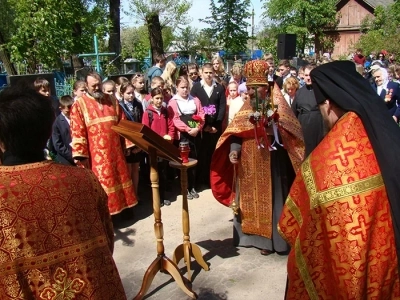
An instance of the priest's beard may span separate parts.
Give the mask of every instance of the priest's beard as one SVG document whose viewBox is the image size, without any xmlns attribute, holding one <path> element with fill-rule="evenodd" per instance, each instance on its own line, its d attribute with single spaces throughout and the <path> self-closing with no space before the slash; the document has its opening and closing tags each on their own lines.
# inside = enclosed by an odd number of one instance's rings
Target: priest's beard
<svg viewBox="0 0 400 300">
<path fill-rule="evenodd" d="M 88 94 L 94 98 L 98 101 L 105 95 L 100 91 L 90 92 L 88 90 Z"/>
</svg>

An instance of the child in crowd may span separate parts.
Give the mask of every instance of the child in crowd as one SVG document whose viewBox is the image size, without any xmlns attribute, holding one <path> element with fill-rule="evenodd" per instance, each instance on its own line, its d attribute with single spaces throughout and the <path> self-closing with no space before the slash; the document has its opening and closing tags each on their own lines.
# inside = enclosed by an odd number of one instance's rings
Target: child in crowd
<svg viewBox="0 0 400 300">
<path fill-rule="evenodd" d="M 131 82 L 135 89 L 134 92 L 135 98 L 141 103 L 142 103 L 146 93 L 144 90 L 145 90 L 145 86 L 144 75 L 140 73 L 136 73 L 131 79 Z"/>
<path fill-rule="evenodd" d="M 199 99 L 191 96 L 188 89 L 189 83 L 186 76 L 181 76 L 176 80 L 177 92 L 169 102 L 168 109 L 171 113 L 171 117 L 173 121 L 175 128 L 177 144 L 180 142 L 189 142 L 190 150 L 189 156 L 192 158 L 197 159 L 198 155 L 198 150 L 201 142 L 200 133 L 204 125 L 204 121 L 205 115 Z M 196 179 L 196 168 L 190 168 L 188 171 L 188 191 L 187 199 L 199 198 L 199 196 L 195 189 Z"/>
<path fill-rule="evenodd" d="M 171 97 L 164 88 L 165 86 L 165 82 L 162 77 L 158 76 L 155 76 L 151 81 L 151 90 L 158 87 L 162 89 L 163 91 L 164 99 L 164 103 L 166 103 L 162 105 L 166 106 L 171 98 Z M 151 101 L 151 94 L 148 94 L 144 99 L 143 103 L 144 111 L 148 107 Z"/>
<path fill-rule="evenodd" d="M 115 94 L 116 90 L 116 85 L 114 81 L 112 80 L 106 80 L 102 85 L 102 90 L 104 94 L 113 95 Z"/>
<path fill-rule="evenodd" d="M 135 98 L 134 93 L 135 88 L 130 81 L 123 83 L 120 87 L 120 93 L 123 99 L 119 103 L 124 112 L 127 119 L 134 122 L 142 123 L 143 109 L 142 104 Z M 126 158 L 133 183 L 136 195 L 138 195 L 139 169 L 139 164 L 143 157 L 143 153 L 139 147 L 135 146 L 126 150 Z"/>
<path fill-rule="evenodd" d="M 194 84 L 200 81 L 201 79 L 198 65 L 195 63 L 189 63 L 187 67 L 188 69 L 188 70 L 189 88 L 191 89 L 193 85 Z"/>
<path fill-rule="evenodd" d="M 226 110 L 228 114 L 227 123 L 228 124 L 232 121 L 234 116 L 240 109 L 242 107 L 243 103 L 242 97 L 240 97 L 238 90 L 239 84 L 235 81 L 231 81 L 228 86 L 227 91 L 228 89 L 227 104 L 227 110 Z"/>
<path fill-rule="evenodd" d="M 72 156 L 71 140 L 70 125 L 70 111 L 74 101 L 72 97 L 68 95 L 60 97 L 60 109 L 61 113 L 57 117 L 53 125 L 52 136 L 52 141 L 54 149 L 56 153 L 56 161 L 63 164 L 70 165 L 75 165 Z"/>
<path fill-rule="evenodd" d="M 59 103 L 58 99 L 56 97 L 52 97 L 51 94 L 50 83 L 45 78 L 39 77 L 34 81 L 33 86 L 34 90 L 39 93 L 47 97 L 50 97 L 52 101 L 52 105 L 56 115 L 57 116 L 60 114 Z"/>
<path fill-rule="evenodd" d="M 116 87 L 115 96 L 116 97 L 118 101 L 122 101 L 122 94 L 120 92 L 120 88 L 123 83 L 125 83 L 129 82 L 128 78 L 124 77 L 125 76 L 122 76 L 118 77 L 115 83 L 115 89 Z"/>
<path fill-rule="evenodd" d="M 175 128 L 172 120 L 172 116 L 170 119 L 169 117 L 167 108 L 163 107 L 164 97 L 163 90 L 160 88 L 154 88 L 151 92 L 151 96 L 152 98 L 151 103 L 144 112 L 142 122 L 145 125 L 149 127 L 159 135 L 165 139 L 171 142 L 174 135 Z M 168 165 L 168 161 L 164 160 L 160 160 L 158 164 L 159 180 L 159 188 L 160 194 L 161 206 L 165 205 L 169 206 L 171 203 L 170 201 L 165 199 L 166 182 L 167 178 L 166 176 Z"/>
<path fill-rule="evenodd" d="M 75 82 L 73 86 L 73 91 L 74 101 L 75 101 L 79 98 L 83 96 L 86 92 L 86 85 L 85 81 L 81 80 L 79 80 Z"/>
</svg>

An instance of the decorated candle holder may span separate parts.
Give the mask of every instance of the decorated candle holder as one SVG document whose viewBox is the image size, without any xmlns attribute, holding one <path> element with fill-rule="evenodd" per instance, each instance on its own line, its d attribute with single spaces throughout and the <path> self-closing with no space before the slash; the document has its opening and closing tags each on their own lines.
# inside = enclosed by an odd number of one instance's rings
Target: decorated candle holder
<svg viewBox="0 0 400 300">
<path fill-rule="evenodd" d="M 179 145 L 180 156 L 182 160 L 182 163 L 186 163 L 189 162 L 189 157 L 190 149 L 189 142 L 180 142 Z"/>
</svg>

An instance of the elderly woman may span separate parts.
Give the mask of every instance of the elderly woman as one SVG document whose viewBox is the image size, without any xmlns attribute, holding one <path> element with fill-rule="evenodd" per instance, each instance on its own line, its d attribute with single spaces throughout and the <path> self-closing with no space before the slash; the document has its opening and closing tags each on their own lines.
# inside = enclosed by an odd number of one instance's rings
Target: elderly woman
<svg viewBox="0 0 400 300">
<path fill-rule="evenodd" d="M 285 99 L 290 107 L 291 107 L 292 104 L 294 100 L 296 92 L 300 88 L 300 84 L 296 77 L 290 77 L 284 82 L 282 92 Z"/>
<path fill-rule="evenodd" d="M 246 81 L 243 75 L 243 68 L 241 64 L 236 63 L 236 64 L 233 65 L 230 72 L 231 72 L 231 77 L 229 81 L 229 82 L 233 82 L 234 81 L 239 85 Z"/>
<path fill-rule="evenodd" d="M 374 70 L 372 75 L 374 79 L 375 83 L 374 87 L 377 93 L 385 102 L 391 116 L 394 116 L 396 112 L 396 122 L 398 117 L 396 111 L 397 107 L 400 103 L 400 91 L 399 84 L 395 82 L 390 82 L 388 78 L 388 73 L 386 69 L 381 67 Z"/>
</svg>

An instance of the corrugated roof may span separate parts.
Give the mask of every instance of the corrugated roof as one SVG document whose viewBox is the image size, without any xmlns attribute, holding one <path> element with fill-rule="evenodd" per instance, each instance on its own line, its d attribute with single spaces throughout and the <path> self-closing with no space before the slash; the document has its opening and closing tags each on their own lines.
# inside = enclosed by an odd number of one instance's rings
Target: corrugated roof
<svg viewBox="0 0 400 300">
<path fill-rule="evenodd" d="M 395 2 L 392 0 L 364 0 L 364 2 L 373 8 L 376 8 L 378 6 L 387 6 Z"/>
</svg>

